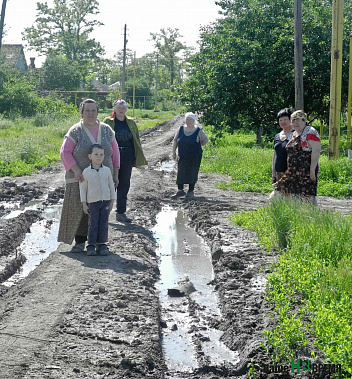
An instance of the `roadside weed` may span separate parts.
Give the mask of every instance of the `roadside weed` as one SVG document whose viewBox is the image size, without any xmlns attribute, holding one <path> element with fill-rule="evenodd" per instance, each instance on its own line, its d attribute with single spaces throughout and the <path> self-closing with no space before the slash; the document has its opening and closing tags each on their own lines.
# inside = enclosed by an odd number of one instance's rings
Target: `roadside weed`
<svg viewBox="0 0 352 379">
<path fill-rule="evenodd" d="M 275 362 L 285 362 L 301 354 L 308 341 L 314 341 L 315 346 L 323 352 L 327 363 L 342 364 L 345 379 L 352 374 L 352 251 L 350 240 L 352 229 L 352 216 L 346 216 L 290 199 L 283 198 L 273 201 L 268 205 L 257 210 L 233 215 L 232 219 L 235 223 L 256 231 L 262 243 L 269 251 L 274 248 L 280 251 L 268 277 L 266 298 L 272 305 L 274 310 L 272 315 L 275 326 L 270 330 L 265 331 L 266 340 L 262 345 Z M 273 233 L 276 237 L 267 237 Z"/>
</svg>

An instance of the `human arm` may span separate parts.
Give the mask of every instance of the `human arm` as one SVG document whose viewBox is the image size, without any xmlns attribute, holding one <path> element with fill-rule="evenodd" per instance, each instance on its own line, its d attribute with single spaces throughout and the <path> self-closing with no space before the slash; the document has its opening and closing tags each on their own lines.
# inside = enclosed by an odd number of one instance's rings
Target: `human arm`
<svg viewBox="0 0 352 379">
<path fill-rule="evenodd" d="M 207 136 L 203 130 L 204 129 L 200 129 L 198 136 L 201 146 L 202 146 L 206 145 L 209 141 L 208 137 Z"/>
<path fill-rule="evenodd" d="M 119 183 L 119 168 L 115 167 L 113 169 L 113 180 L 115 188 L 117 188 L 117 187 Z"/>
<path fill-rule="evenodd" d="M 83 210 L 85 214 L 89 214 L 89 208 L 87 203 L 86 202 L 82 202 Z"/>
<path fill-rule="evenodd" d="M 317 167 L 321 151 L 321 142 L 316 140 L 308 139 L 307 138 L 307 142 L 311 149 L 312 150 L 311 155 L 310 174 L 310 179 L 312 180 L 316 180 L 316 167 Z"/>
<path fill-rule="evenodd" d="M 176 157 L 177 141 L 176 139 L 175 139 L 173 140 L 172 151 L 172 157 L 175 161 Z"/>
<path fill-rule="evenodd" d="M 119 181 L 118 176 L 119 176 L 120 162 L 120 153 L 116 139 L 115 138 L 111 141 L 113 153 L 112 151 L 113 170 L 113 181 L 115 185 L 115 189 L 118 185 Z"/>
<path fill-rule="evenodd" d="M 61 159 L 65 168 L 66 171 L 72 170 L 73 171 L 75 175 L 75 179 L 81 182 L 83 181 L 82 170 L 81 170 L 73 156 L 73 152 L 75 145 L 75 143 L 70 139 L 66 137 L 65 138 L 61 147 L 60 153 Z"/>
<path fill-rule="evenodd" d="M 273 153 L 272 162 L 272 181 L 274 184 L 277 180 L 277 174 L 275 169 L 275 165 L 276 153 L 274 149 Z"/>
<path fill-rule="evenodd" d="M 87 214 L 89 213 L 89 208 L 87 202 L 87 196 L 88 182 L 87 180 L 83 180 L 83 181 L 79 183 L 80 197 L 82 204 L 84 213 Z"/>
<path fill-rule="evenodd" d="M 111 212 L 113 208 L 114 202 L 113 198 L 110 202 L 109 207 L 109 212 Z"/>
</svg>

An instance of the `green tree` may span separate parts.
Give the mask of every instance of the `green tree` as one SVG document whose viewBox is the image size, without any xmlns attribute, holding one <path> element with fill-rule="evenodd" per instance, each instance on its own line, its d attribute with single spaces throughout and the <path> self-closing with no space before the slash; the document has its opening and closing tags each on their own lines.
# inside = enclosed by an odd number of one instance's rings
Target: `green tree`
<svg viewBox="0 0 352 379">
<path fill-rule="evenodd" d="M 170 86 L 172 86 L 177 75 L 179 74 L 177 69 L 180 59 L 177 55 L 179 52 L 186 49 L 185 45 L 178 40 L 183 37 L 180 34 L 178 29 L 167 28 L 166 31 L 163 27 L 159 33 L 150 33 L 154 42 L 154 46 L 157 50 L 160 57 L 160 64 L 164 65 L 168 69 L 170 81 Z"/>
<path fill-rule="evenodd" d="M 63 90 L 70 91 L 77 90 L 80 85 L 80 73 L 77 64 L 74 62 L 70 62 L 66 57 L 62 56 L 49 55 L 43 65 L 42 72 L 42 88 L 46 90 Z"/>
<path fill-rule="evenodd" d="M 37 13 L 36 20 L 33 26 L 26 28 L 23 34 L 23 38 L 27 41 L 29 46 L 34 49 L 40 54 L 49 54 L 64 55 L 68 60 L 77 62 L 80 66 L 83 76 L 89 70 L 88 66 L 90 62 L 98 60 L 105 53 L 99 42 L 89 37 L 94 28 L 104 24 L 91 18 L 99 13 L 99 4 L 97 0 L 85 1 L 87 0 L 54 0 L 54 4 L 52 8 L 46 3 L 37 2 Z"/>
<path fill-rule="evenodd" d="M 215 23 L 202 29 L 200 40 L 200 51 L 188 59 L 188 77 L 182 89 L 183 100 L 191 105 L 192 109 L 203 112 L 205 122 L 215 125 L 221 129 L 250 128 L 257 130 L 258 141 L 263 128 L 265 134 L 274 132 L 273 125 L 277 111 L 281 108 L 294 105 L 294 57 L 293 0 L 221 0 L 217 2 L 222 8 L 223 18 L 218 19 Z M 313 117 L 326 118 L 328 110 L 331 33 L 331 0 L 306 0 L 303 4 L 303 35 L 305 110 Z M 351 7 L 346 7 L 345 12 L 346 24 L 350 24 L 352 19 Z M 345 97 L 346 85 L 343 92 Z"/>
</svg>

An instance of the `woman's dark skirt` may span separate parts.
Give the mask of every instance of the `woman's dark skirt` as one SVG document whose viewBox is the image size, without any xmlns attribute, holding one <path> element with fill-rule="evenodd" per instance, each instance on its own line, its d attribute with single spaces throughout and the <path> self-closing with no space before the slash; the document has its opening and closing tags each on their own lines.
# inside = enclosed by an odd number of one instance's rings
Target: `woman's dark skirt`
<svg viewBox="0 0 352 379">
<path fill-rule="evenodd" d="M 197 182 L 198 178 L 198 174 L 202 158 L 202 153 L 197 155 L 190 156 L 184 157 L 179 157 L 178 164 L 177 180 L 176 183 L 179 184 L 193 184 Z"/>
</svg>

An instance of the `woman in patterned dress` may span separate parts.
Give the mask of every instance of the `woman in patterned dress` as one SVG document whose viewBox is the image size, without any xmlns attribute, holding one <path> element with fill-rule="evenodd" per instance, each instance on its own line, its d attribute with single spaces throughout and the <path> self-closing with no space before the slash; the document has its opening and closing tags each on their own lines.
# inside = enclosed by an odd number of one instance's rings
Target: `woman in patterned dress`
<svg viewBox="0 0 352 379">
<path fill-rule="evenodd" d="M 110 126 L 99 121 L 97 117 L 99 107 L 96 101 L 92 99 L 86 99 L 81 103 L 80 108 L 82 116 L 81 121 L 72 126 L 65 136 L 60 153 L 62 161 L 66 171 L 65 178 L 66 186 L 58 237 L 58 241 L 63 243 L 70 244 L 75 240 L 75 244 L 70 252 L 82 252 L 84 251 L 88 233 L 88 216 L 83 211 L 83 207 L 80 198 L 79 183 L 84 180 L 82 173 L 83 170 L 90 165 L 88 154 L 92 145 L 98 143 L 103 147 L 105 155 L 103 164 L 110 168 L 115 186 L 118 186 L 118 179 L 120 163 L 120 155 L 114 132 Z"/>
<path fill-rule="evenodd" d="M 298 110 L 291 115 L 291 119 L 292 125 L 295 131 L 291 140 L 287 143 L 286 147 L 288 159 L 286 172 L 278 182 L 274 184 L 274 188 L 287 196 L 292 195 L 302 198 L 309 202 L 316 204 L 317 187 L 319 168 L 319 160 L 321 149 L 320 137 L 316 129 L 306 124 L 307 120 L 307 114 L 302 110 Z"/>
</svg>

